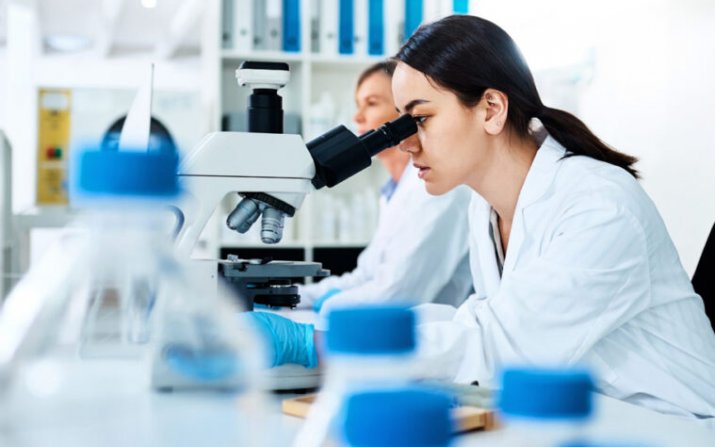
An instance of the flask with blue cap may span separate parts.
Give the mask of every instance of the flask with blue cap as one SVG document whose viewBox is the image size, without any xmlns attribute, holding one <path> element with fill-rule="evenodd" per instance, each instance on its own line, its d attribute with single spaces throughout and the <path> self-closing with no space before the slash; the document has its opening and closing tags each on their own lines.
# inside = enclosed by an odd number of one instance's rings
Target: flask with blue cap
<svg viewBox="0 0 715 447">
<path fill-rule="evenodd" d="M 75 161 L 71 186 L 72 202 L 82 211 L 77 226 L 85 231 L 84 248 L 80 261 L 84 266 L 85 282 L 78 288 L 86 294 L 87 312 L 82 326 L 80 352 L 83 358 L 100 357 L 135 357 L 141 355 L 149 339 L 151 314 L 157 295 L 157 287 L 162 268 L 173 262 L 172 230 L 173 214 L 168 206 L 181 195 L 177 177 L 178 157 L 176 153 L 123 150 L 117 151 L 88 149 L 81 152 Z"/>
<path fill-rule="evenodd" d="M 594 385 L 591 374 L 586 369 L 558 368 L 528 368 L 506 368 L 501 375 L 501 389 L 498 400 L 500 414 L 506 428 L 505 433 L 513 446 L 522 445 L 552 447 L 558 446 L 565 442 L 586 439 L 588 424 L 592 417 L 593 409 L 592 396 Z"/>
<path fill-rule="evenodd" d="M 266 415 L 267 397 L 260 386 L 261 342 L 250 327 L 236 323 L 237 300 L 231 301 L 223 288 L 211 294 L 192 275 L 191 264 L 176 259 L 172 237 L 173 215 L 167 205 L 181 193 L 176 178 L 177 156 L 143 151 L 116 152 L 89 150 L 76 159 L 72 188 L 73 202 L 82 211 L 71 230 L 35 264 L 18 286 L 18 293 L 10 297 L 11 305 L 0 314 L 0 337 L 9 344 L 3 354 L 14 356 L 9 363 L 0 355 L 0 378 L 7 375 L 13 383 L 12 402 L 5 404 L 0 383 L 0 407 L 12 414 L 15 405 L 24 410 L 39 406 L 59 408 L 94 408 L 98 398 L 120 383 L 122 392 L 146 385 L 146 375 L 153 381 L 158 374 L 162 382 L 176 388 L 213 389 L 227 390 L 236 410 L 234 429 L 240 441 L 237 445 L 257 446 L 270 445 L 276 434 Z M 38 429 L 43 430 L 43 421 L 37 420 Z M 9 375 L 1 373 L 12 367 Z"/>
<path fill-rule="evenodd" d="M 77 196 L 80 204 L 86 204 L 90 241 L 86 258 L 91 279 L 89 309 L 83 331 L 82 353 L 87 357 L 93 355 L 139 354 L 147 363 L 152 387 L 158 390 L 211 389 L 254 391 L 261 388 L 258 372 L 263 366 L 261 343 L 253 328 L 233 317 L 240 309 L 239 302 L 225 286 L 213 284 L 209 290 L 197 274 L 197 266 L 176 258 L 173 243 L 175 216 L 170 206 L 180 197 L 180 186 L 177 182 L 177 155 L 173 153 L 144 151 L 101 151 L 83 152 L 78 167 Z M 114 318 L 108 318 L 106 308 L 114 306 Z M 120 349 L 110 350 L 112 339 Z"/>
<path fill-rule="evenodd" d="M 304 447 L 319 446 L 334 436 L 334 426 L 338 412 L 346 395 L 355 391 L 399 386 L 407 384 L 415 378 L 416 368 L 416 317 L 413 310 L 406 306 L 386 305 L 372 305 L 350 308 L 338 308 L 328 314 L 328 329 L 325 336 L 325 378 L 322 390 L 309 412 L 305 423 L 295 439 L 294 445 Z"/>
<path fill-rule="evenodd" d="M 341 445 L 348 447 L 445 447 L 451 444 L 454 422 L 451 417 L 450 411 L 453 400 L 449 394 L 428 388 L 415 386 L 362 391 L 347 395 L 342 409 L 339 426 Z"/>
</svg>

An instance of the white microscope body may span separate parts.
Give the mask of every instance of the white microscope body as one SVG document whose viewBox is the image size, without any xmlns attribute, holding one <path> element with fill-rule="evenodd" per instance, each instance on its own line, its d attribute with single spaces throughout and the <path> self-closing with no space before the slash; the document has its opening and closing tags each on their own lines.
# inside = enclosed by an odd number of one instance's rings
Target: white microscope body
<svg viewBox="0 0 715 447">
<path fill-rule="evenodd" d="M 182 163 L 179 174 L 187 191 L 188 199 L 181 206 L 185 221 L 177 237 L 177 248 L 180 256 L 189 257 L 201 233 L 214 211 L 226 194 L 252 192 L 269 194 L 298 210 L 308 192 L 315 191 L 311 181 L 315 175 L 315 164 L 300 135 L 232 132 L 216 132 L 206 136 Z"/>
</svg>

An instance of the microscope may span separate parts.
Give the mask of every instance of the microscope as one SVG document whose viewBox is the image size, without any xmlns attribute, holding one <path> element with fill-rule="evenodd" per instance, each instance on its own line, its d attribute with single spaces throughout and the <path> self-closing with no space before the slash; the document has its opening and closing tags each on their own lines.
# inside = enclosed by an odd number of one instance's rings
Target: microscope
<svg viewBox="0 0 715 447">
<path fill-rule="evenodd" d="M 177 206 L 178 226 L 176 241 L 178 256 L 189 258 L 200 235 L 217 206 L 227 194 L 237 193 L 242 199 L 226 219 L 226 226 L 243 234 L 260 219 L 262 243 L 275 244 L 281 240 L 285 217 L 293 217 L 307 194 L 321 188 L 334 186 L 369 166 L 374 155 L 416 133 L 417 128 L 412 116 L 405 115 L 359 137 L 343 126 L 339 126 L 305 144 L 300 135 L 283 134 L 282 98 L 276 93 L 290 80 L 289 64 L 283 63 L 245 61 L 236 72 L 238 84 L 252 89 L 248 109 L 248 132 L 217 132 L 208 134 L 184 160 L 179 169 L 179 175 L 186 190 L 185 199 Z M 227 284 L 237 292 L 245 310 L 252 310 L 255 302 L 274 307 L 294 307 L 301 300 L 291 280 L 298 277 L 321 277 L 329 274 L 320 263 L 247 259 L 231 256 L 220 260 L 192 260 L 192 267 L 200 280 L 199 289 L 211 295 Z M 206 383 L 178 373 L 169 366 L 166 359 L 155 357 L 152 369 L 152 386 L 160 391 L 181 388 L 233 388 L 236 377 L 231 375 Z M 278 390 L 315 388 L 320 382 L 320 371 L 297 365 L 283 365 L 265 372 L 269 389 Z M 202 328 L 208 335 L 212 328 Z M 192 353 L 199 357 L 207 353 Z"/>
<path fill-rule="evenodd" d="M 238 84 L 252 89 L 248 107 L 248 132 L 217 132 L 208 134 L 186 158 L 180 168 L 179 174 L 188 193 L 188 199 L 179 206 L 180 226 L 177 236 L 178 255 L 189 257 L 200 235 L 220 201 L 229 193 L 237 193 L 242 199 L 226 219 L 226 226 L 243 234 L 260 218 L 262 243 L 273 244 L 281 241 L 285 217 L 293 217 L 308 193 L 326 186 L 332 187 L 371 165 L 371 157 L 384 149 L 394 146 L 418 130 L 411 116 L 405 115 L 359 137 L 341 125 L 305 144 L 300 135 L 283 134 L 283 118 L 282 99 L 277 93 L 290 79 L 289 65 L 285 63 L 245 61 L 235 72 Z M 318 263 L 285 261 L 247 260 L 230 255 L 229 258 L 203 264 L 202 277 L 206 279 L 205 290 L 213 290 L 221 277 L 233 284 L 248 311 L 253 309 L 253 302 L 275 307 L 295 307 L 300 299 L 289 278 L 326 276 L 330 273 Z"/>
</svg>

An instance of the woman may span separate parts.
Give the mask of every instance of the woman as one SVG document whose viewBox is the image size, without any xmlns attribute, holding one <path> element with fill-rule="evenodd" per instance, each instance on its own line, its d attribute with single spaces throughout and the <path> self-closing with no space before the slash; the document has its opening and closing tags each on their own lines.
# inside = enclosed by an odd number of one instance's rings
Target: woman
<svg viewBox="0 0 715 447">
<path fill-rule="evenodd" d="M 412 114 L 419 125 L 418 134 L 400 145 L 410 154 L 429 193 L 442 194 L 464 183 L 473 190 L 470 212 L 470 259 L 476 292 L 453 313 L 451 320 L 435 321 L 436 306 L 421 306 L 420 353 L 430 361 L 431 373 L 463 383 L 477 382 L 488 387 L 498 386 L 494 378 L 505 364 L 582 364 L 595 370 L 600 393 L 662 412 L 704 420 L 715 426 L 715 337 L 704 314 L 702 301 L 694 292 L 658 212 L 636 180 L 635 159 L 605 146 L 576 116 L 542 105 L 530 72 L 513 41 L 501 28 L 486 20 L 468 16 L 452 16 L 420 28 L 400 50 L 392 87 L 398 110 Z M 540 136 L 530 130 L 533 118 L 539 120 L 546 134 Z M 301 348 L 307 357 L 315 355 L 308 343 Z"/>
<path fill-rule="evenodd" d="M 333 306 L 370 302 L 408 301 L 415 304 L 431 302 L 459 305 L 466 299 L 472 287 L 465 241 L 468 233 L 466 200 L 469 196 L 468 189 L 462 188 L 438 197 L 427 194 L 416 175 L 416 169 L 409 163 L 410 155 L 394 147 L 380 152 L 377 157 L 389 173 L 389 180 L 382 189 L 378 226 L 370 243 L 360 255 L 355 270 L 340 276 L 330 277 L 316 284 L 300 287 L 299 292 L 302 306 L 311 306 L 317 311 L 327 312 Z M 359 133 L 362 134 L 398 117 L 391 91 L 391 78 L 397 62 L 388 61 L 374 64 L 360 75 L 355 92 L 356 110 L 354 118 Z M 432 254 L 439 250 L 442 258 L 436 263 Z"/>
</svg>

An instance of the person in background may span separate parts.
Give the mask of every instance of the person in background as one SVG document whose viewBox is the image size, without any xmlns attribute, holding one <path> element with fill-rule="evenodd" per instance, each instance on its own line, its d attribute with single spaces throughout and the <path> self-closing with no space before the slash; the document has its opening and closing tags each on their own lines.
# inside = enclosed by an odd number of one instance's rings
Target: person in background
<svg viewBox="0 0 715 447">
<path fill-rule="evenodd" d="M 508 365 L 577 365 L 590 368 L 595 374 L 598 393 L 668 414 L 687 417 L 715 429 L 715 337 L 700 298 L 694 291 L 657 209 L 636 179 L 635 158 L 608 147 L 572 114 L 543 105 L 531 72 L 514 42 L 504 30 L 483 18 L 454 15 L 419 28 L 399 51 L 392 85 L 396 108 L 415 117 L 419 132 L 399 145 L 410 154 L 429 193 L 441 195 L 465 184 L 473 190 L 470 208 L 470 258 L 475 291 L 459 308 L 446 313 L 444 304 L 416 306 L 422 322 L 419 326 L 419 354 L 425 366 L 424 375 L 494 388 L 501 370 Z M 275 317 L 262 323 L 275 345 L 273 364 L 318 362 L 315 339 L 321 335 L 310 326 Z M 613 97 L 614 113 L 621 98 Z"/>
<path fill-rule="evenodd" d="M 314 310 L 327 312 L 331 306 L 365 303 L 392 302 L 397 301 L 417 304 L 431 302 L 459 305 L 469 294 L 472 282 L 469 272 L 467 249 L 468 232 L 467 227 L 468 190 L 460 188 L 439 197 L 428 195 L 417 177 L 417 170 L 409 163 L 410 155 L 393 146 L 376 155 L 389 174 L 389 178 L 381 191 L 379 219 L 374 237 L 358 258 L 357 267 L 351 272 L 338 276 L 329 277 L 318 283 L 299 287 L 302 307 L 312 306 Z M 391 61 L 377 63 L 366 69 L 359 77 L 355 93 L 357 110 L 354 117 L 358 132 L 362 134 L 398 117 L 391 91 L 391 79 L 396 63 Z"/>
</svg>

